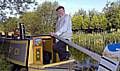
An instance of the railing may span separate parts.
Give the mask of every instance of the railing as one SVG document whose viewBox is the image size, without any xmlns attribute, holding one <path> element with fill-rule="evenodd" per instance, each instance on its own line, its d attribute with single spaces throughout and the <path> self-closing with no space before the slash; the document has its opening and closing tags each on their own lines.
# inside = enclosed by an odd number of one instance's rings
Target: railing
<svg viewBox="0 0 120 71">
<path fill-rule="evenodd" d="M 101 56 L 98 54 L 91 51 L 80 46 L 72 42 L 66 40 L 61 37 L 60 37 L 56 35 L 54 37 L 64 42 L 70 46 L 75 48 L 80 51 L 86 54 L 91 57 L 97 61 L 100 61 Z"/>
<path fill-rule="evenodd" d="M 56 35 L 54 37 L 62 41 L 68 45 L 80 51 L 81 52 L 82 52 L 87 55 L 91 57 L 93 59 L 99 62 L 101 61 L 101 58 L 102 56 L 94 52 L 93 52 L 90 50 L 80 46 L 74 43 L 63 39 L 63 38 Z M 107 44 L 110 43 L 118 43 L 118 40 L 120 39 L 112 39 L 113 41 L 108 40 L 107 43 Z M 84 69 L 85 66 L 81 67 L 77 67 L 80 68 Z M 91 41 L 88 42 L 92 41 L 91 40 L 91 39 L 86 39 L 89 40 Z M 90 66 L 89 68 L 88 66 L 88 71 L 89 71 Z M 101 39 L 104 40 L 104 39 L 105 38 Z M 80 65 L 79 65 L 77 66 L 82 66 Z M 114 37 L 116 38 L 115 35 Z M 93 39 L 92 42 L 93 41 L 94 41 Z M 88 43 L 87 45 L 89 45 Z M 84 71 L 83 69 L 82 71 Z M 94 71 L 93 69 L 92 71 Z M 105 46 L 105 45 L 104 44 L 104 46 Z"/>
</svg>

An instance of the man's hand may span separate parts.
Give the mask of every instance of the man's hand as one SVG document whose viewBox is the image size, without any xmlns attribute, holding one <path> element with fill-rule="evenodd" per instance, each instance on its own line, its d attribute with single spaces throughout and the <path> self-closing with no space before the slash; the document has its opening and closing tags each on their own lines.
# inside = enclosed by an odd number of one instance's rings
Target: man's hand
<svg viewBox="0 0 120 71">
<path fill-rule="evenodd" d="M 50 32 L 51 37 L 52 36 L 57 35 L 53 32 Z"/>
</svg>

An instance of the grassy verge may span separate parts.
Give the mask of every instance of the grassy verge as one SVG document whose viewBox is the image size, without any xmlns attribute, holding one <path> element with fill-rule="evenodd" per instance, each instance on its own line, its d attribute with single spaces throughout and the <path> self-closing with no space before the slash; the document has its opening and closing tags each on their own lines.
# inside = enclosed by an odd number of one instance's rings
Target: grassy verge
<svg viewBox="0 0 120 71">
<path fill-rule="evenodd" d="M 74 34 L 73 37 L 73 42 L 79 45 L 92 51 L 102 55 L 102 53 L 104 49 L 107 44 L 115 43 L 119 43 L 120 41 L 120 34 L 116 34 L 112 33 L 110 34 L 82 34 L 78 35 Z M 83 62 L 84 60 L 91 59 L 90 57 L 79 51 L 73 48 L 70 49 L 70 50 L 72 54 L 75 59 L 80 61 Z"/>
</svg>

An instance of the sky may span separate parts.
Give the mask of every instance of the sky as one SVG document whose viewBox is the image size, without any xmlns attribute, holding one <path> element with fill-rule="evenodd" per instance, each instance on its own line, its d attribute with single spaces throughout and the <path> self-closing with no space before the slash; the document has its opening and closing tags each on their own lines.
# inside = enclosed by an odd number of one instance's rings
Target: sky
<svg viewBox="0 0 120 71">
<path fill-rule="evenodd" d="M 118 0 L 36 0 L 38 3 L 39 4 L 43 3 L 44 1 L 48 1 L 52 2 L 57 1 L 59 5 L 60 5 L 65 7 L 65 10 L 67 14 L 71 14 L 72 15 L 80 9 L 82 8 L 83 9 L 87 11 L 90 10 L 94 9 L 98 11 L 98 12 L 102 12 L 102 10 L 105 6 L 107 2 L 108 1 L 113 2 Z"/>
</svg>

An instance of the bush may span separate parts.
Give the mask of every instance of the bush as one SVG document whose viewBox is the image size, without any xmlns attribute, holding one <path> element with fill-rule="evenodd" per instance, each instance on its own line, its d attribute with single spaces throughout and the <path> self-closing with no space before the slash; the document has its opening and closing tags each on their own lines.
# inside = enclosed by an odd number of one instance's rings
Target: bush
<svg viewBox="0 0 120 71">
<path fill-rule="evenodd" d="M 6 61 L 6 59 L 2 55 L 0 55 L 0 71 L 10 71 L 10 67 L 9 66 L 10 66 L 10 63 Z M 1 57 L 2 56 L 2 57 Z M 3 58 L 2 58 L 3 57 Z"/>
</svg>

